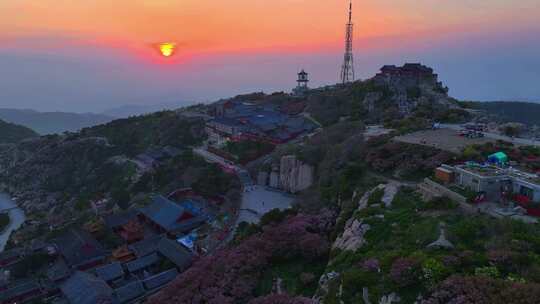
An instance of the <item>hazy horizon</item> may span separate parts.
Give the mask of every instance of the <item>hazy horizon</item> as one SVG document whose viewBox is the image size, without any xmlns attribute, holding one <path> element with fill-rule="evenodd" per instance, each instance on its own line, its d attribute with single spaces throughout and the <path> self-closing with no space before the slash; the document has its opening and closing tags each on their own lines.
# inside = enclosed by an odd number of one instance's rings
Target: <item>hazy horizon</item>
<svg viewBox="0 0 540 304">
<path fill-rule="evenodd" d="M 290 91 L 295 85 L 296 73 L 303 68 L 310 73 L 311 88 L 336 83 L 342 58 L 343 40 L 347 3 L 322 1 L 277 0 L 271 5 L 263 1 L 232 0 L 226 3 L 203 3 L 193 0 L 179 2 L 164 0 L 156 1 L 98 0 L 88 3 L 41 1 L 37 4 L 26 1 L 5 0 L 0 5 L 0 107 L 69 112 L 98 112 L 126 105 L 146 105 L 184 101 L 188 104 L 211 101 L 253 91 Z M 461 0 L 450 3 L 436 3 L 429 1 L 398 0 L 373 2 L 354 1 L 355 44 L 355 66 L 358 78 L 364 79 L 373 76 L 382 65 L 419 62 L 433 67 L 450 91 L 450 95 L 459 99 L 485 101 L 540 101 L 540 42 L 537 38 L 540 34 L 540 8 L 534 0 L 528 0 L 515 3 L 499 0 L 484 4 Z M 163 58 L 157 53 L 155 42 L 175 41 L 179 49 L 173 58 Z"/>
</svg>

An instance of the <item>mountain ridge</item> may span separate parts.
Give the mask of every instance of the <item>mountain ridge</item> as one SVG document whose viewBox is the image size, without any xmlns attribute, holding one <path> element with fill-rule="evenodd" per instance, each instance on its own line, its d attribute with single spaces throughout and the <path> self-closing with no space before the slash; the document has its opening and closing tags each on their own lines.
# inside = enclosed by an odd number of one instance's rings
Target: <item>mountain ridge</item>
<svg viewBox="0 0 540 304">
<path fill-rule="evenodd" d="M 53 112 L 41 112 L 29 109 L 0 108 L 0 119 L 4 120 L 7 122 L 24 126 L 33 130 L 42 135 L 66 132 L 67 131 L 71 132 L 80 130 L 80 129 L 109 122 L 115 118 L 101 114 L 89 113 Z"/>
</svg>

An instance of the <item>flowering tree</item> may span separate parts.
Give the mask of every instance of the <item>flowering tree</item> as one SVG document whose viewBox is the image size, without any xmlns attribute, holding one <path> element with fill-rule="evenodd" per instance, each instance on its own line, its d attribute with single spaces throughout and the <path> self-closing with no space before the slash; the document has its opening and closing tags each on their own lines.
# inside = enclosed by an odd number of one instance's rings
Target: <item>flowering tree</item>
<svg viewBox="0 0 540 304">
<path fill-rule="evenodd" d="M 367 271 L 376 272 L 380 272 L 380 263 L 378 259 L 374 258 L 371 258 L 363 262 L 362 268 Z"/>
<path fill-rule="evenodd" d="M 444 281 L 432 292 L 430 296 L 423 300 L 421 304 L 467 304 L 471 303 L 480 304 L 497 304 L 540 303 L 540 284 L 509 283 L 508 281 L 499 280 L 483 276 L 477 277 L 470 277 L 452 276 Z"/>
<path fill-rule="evenodd" d="M 273 294 L 265 297 L 261 297 L 250 301 L 248 304 L 313 304 L 316 303 L 312 300 L 308 298 L 300 297 L 291 297 L 287 295 L 279 294 Z"/>
<path fill-rule="evenodd" d="M 148 303 L 211 303 L 222 304 L 247 302 L 252 299 L 253 292 L 257 285 L 260 276 L 273 260 L 277 259 L 300 258 L 307 260 L 317 259 L 327 255 L 329 248 L 329 243 L 324 235 L 325 231 L 320 229 L 323 222 L 320 218 L 313 216 L 298 215 L 288 218 L 278 225 L 265 226 L 262 233 L 254 235 L 244 240 L 237 246 L 221 250 L 210 256 L 206 256 L 198 261 L 188 270 L 180 275 L 173 283 L 150 299 Z M 301 304 L 310 302 L 280 302 L 281 297 L 277 296 L 262 299 L 260 303 L 297 303 Z"/>
<path fill-rule="evenodd" d="M 393 263 L 391 267 L 390 273 L 390 277 L 393 282 L 400 287 L 405 287 L 413 284 L 418 281 L 419 275 L 419 265 L 417 261 L 411 258 L 397 258 Z"/>
</svg>

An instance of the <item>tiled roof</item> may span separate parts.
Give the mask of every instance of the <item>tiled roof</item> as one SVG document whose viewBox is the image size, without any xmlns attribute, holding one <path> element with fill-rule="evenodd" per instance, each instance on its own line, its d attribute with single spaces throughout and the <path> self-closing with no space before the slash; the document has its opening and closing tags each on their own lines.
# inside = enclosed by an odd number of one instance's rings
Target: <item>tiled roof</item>
<svg viewBox="0 0 540 304">
<path fill-rule="evenodd" d="M 153 254 L 146 256 L 127 263 L 125 264 L 127 269 L 130 273 L 136 272 L 143 269 L 148 267 L 158 262 L 159 258 L 157 254 L 153 252 Z"/>
<path fill-rule="evenodd" d="M 189 213 L 185 208 L 178 204 L 169 200 L 162 196 L 155 196 L 151 204 L 141 209 L 141 213 L 164 229 L 169 232 L 177 231 L 184 232 L 195 228 L 201 224 L 206 220 L 206 217 L 202 216 L 193 215 L 193 217 L 180 222 L 179 220 L 184 214 Z"/>
<path fill-rule="evenodd" d="M 60 280 L 66 278 L 70 275 L 71 271 L 63 259 L 59 258 L 55 262 L 52 266 L 47 269 L 47 276 L 50 280 L 55 281 Z"/>
<path fill-rule="evenodd" d="M 221 124 L 223 125 L 235 127 L 239 127 L 243 126 L 240 122 L 235 119 L 223 117 L 218 117 L 212 120 L 215 123 Z"/>
<path fill-rule="evenodd" d="M 123 276 L 124 276 L 124 272 L 120 263 L 116 262 L 103 266 L 95 269 L 95 271 L 97 276 L 105 281 L 109 281 L 114 280 Z"/>
<path fill-rule="evenodd" d="M 102 279 L 85 272 L 78 271 L 74 274 L 65 282 L 60 286 L 62 292 L 71 304 L 85 304 L 108 303 L 112 303 L 113 299 L 113 291 Z"/>
<path fill-rule="evenodd" d="M 55 239 L 54 242 L 69 266 L 77 266 L 84 263 L 103 258 L 105 254 L 105 251 L 101 245 L 90 234 L 85 231 L 79 230 L 70 230 L 61 236 Z"/>
<path fill-rule="evenodd" d="M 129 301 L 137 298 L 145 294 L 145 289 L 142 282 L 140 281 L 136 281 L 116 289 L 115 288 L 114 292 L 119 303 L 125 303 Z"/>
<path fill-rule="evenodd" d="M 159 253 L 164 256 L 176 265 L 179 269 L 184 270 L 191 264 L 193 258 L 192 253 L 188 250 L 182 245 L 171 239 L 163 238 L 160 242 L 158 247 Z"/>
<path fill-rule="evenodd" d="M 146 279 L 143 282 L 146 288 L 146 289 L 151 290 L 157 288 L 166 284 L 170 282 L 175 279 L 178 274 L 178 272 L 175 268 L 170 270 L 166 271 L 153 276 Z"/>
<path fill-rule="evenodd" d="M 24 254 L 24 249 L 22 248 L 13 248 L 15 249 L 8 250 L 1 252 L 0 253 L 0 261 L 9 259 L 17 257 L 19 257 Z"/>
<path fill-rule="evenodd" d="M 7 301 L 14 298 L 36 290 L 40 290 L 40 284 L 34 281 L 28 281 L 23 283 L 22 283 L 1 292 L 0 293 L 0 303 L 4 303 L 4 301 Z"/>
<path fill-rule="evenodd" d="M 142 257 L 156 252 L 157 251 L 157 247 L 159 242 L 163 236 L 161 235 L 154 235 L 156 236 L 149 237 L 142 240 L 133 244 L 129 245 L 129 249 L 138 257 Z"/>
<path fill-rule="evenodd" d="M 137 217 L 138 213 L 138 211 L 133 209 L 130 209 L 130 210 L 123 212 L 112 214 L 105 217 L 105 223 L 108 228 L 111 229 L 122 226 L 126 224 L 133 219 Z"/>
</svg>

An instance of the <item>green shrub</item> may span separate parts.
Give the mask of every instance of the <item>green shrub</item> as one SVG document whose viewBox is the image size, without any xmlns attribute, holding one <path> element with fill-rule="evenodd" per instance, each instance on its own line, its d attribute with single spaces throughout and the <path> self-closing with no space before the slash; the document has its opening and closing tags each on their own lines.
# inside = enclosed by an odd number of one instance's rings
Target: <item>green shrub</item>
<svg viewBox="0 0 540 304">
<path fill-rule="evenodd" d="M 493 266 L 486 266 L 484 267 L 479 267 L 475 269 L 475 275 L 478 276 L 483 276 L 493 278 L 500 278 L 501 275 L 497 267 Z"/>
<path fill-rule="evenodd" d="M 423 210 L 451 210 L 455 209 L 459 206 L 458 203 L 457 203 L 453 201 L 449 198 L 445 196 L 441 197 L 438 197 L 426 202 L 422 202 L 420 205 L 420 209 Z"/>
<path fill-rule="evenodd" d="M 422 265 L 423 279 L 425 280 L 428 287 L 433 287 L 449 275 L 449 270 L 438 260 L 434 258 L 429 258 L 424 261 Z"/>
<path fill-rule="evenodd" d="M 371 193 L 368 199 L 368 205 L 379 204 L 380 204 L 385 192 L 384 193 L 384 189 L 377 189 Z"/>
</svg>

